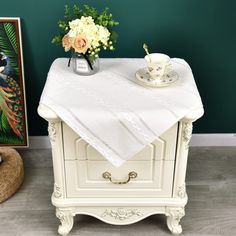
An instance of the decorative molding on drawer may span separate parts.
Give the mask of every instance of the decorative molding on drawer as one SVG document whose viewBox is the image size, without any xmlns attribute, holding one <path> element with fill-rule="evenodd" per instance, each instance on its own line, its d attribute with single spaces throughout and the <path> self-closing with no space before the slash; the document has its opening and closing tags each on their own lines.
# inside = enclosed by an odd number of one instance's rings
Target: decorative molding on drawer
<svg viewBox="0 0 236 236">
<path fill-rule="evenodd" d="M 193 134 L 190 142 L 190 146 L 236 146 L 236 134 L 234 133 L 223 133 L 221 134 Z M 29 139 L 29 148 L 32 149 L 47 149 L 51 147 L 48 136 L 30 136 Z"/>
<path fill-rule="evenodd" d="M 106 209 L 104 213 L 101 215 L 104 219 L 107 216 L 109 216 L 117 220 L 125 220 L 134 216 L 140 216 L 144 215 L 137 209 L 133 209 L 127 208 L 128 209 L 122 208 L 118 208 L 116 209 Z"/>
</svg>

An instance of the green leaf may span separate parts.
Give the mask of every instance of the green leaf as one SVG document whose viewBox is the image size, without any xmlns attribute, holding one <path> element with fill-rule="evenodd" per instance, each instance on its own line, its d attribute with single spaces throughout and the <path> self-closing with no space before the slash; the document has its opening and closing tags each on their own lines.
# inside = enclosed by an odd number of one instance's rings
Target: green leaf
<svg viewBox="0 0 236 236">
<path fill-rule="evenodd" d="M 94 19 L 98 18 L 97 17 L 97 10 L 96 9 L 85 4 L 84 7 L 85 11 L 84 16 L 90 16 Z"/>
<path fill-rule="evenodd" d="M 83 10 L 79 8 L 79 6 L 75 4 L 74 6 L 73 4 L 73 9 L 72 10 L 74 15 L 74 19 L 77 18 L 81 18 L 83 15 Z"/>
<path fill-rule="evenodd" d="M 0 110 L 0 131 L 6 134 L 7 133 L 9 133 L 11 129 L 6 116 L 3 111 Z"/>
<path fill-rule="evenodd" d="M 10 135 L 2 134 L 0 136 L 0 144 L 20 145 L 24 143 L 24 138 L 23 136 L 19 138 L 20 137 L 17 137 L 13 134 Z"/>
<path fill-rule="evenodd" d="M 19 74 L 18 57 L 16 35 L 16 31 L 14 23 L 0 23 L 0 47 L 1 51 L 5 53 L 10 59 L 10 61 L 12 68 L 17 72 L 15 73 Z"/>
<path fill-rule="evenodd" d="M 71 18 L 70 9 L 68 5 L 65 5 L 64 10 L 64 17 L 67 18 Z"/>
<path fill-rule="evenodd" d="M 52 39 L 52 43 L 59 44 L 61 44 L 62 39 L 63 35 L 59 34 L 57 35 Z"/>
<path fill-rule="evenodd" d="M 17 42 L 16 33 L 15 26 L 11 23 L 5 23 L 4 25 L 5 31 L 11 44 L 13 49 L 14 49 L 15 53 L 18 54 L 17 46 Z"/>
<path fill-rule="evenodd" d="M 111 32 L 111 36 L 110 37 L 111 41 L 116 42 L 118 38 L 118 33 L 117 32 L 112 30 Z"/>
<path fill-rule="evenodd" d="M 0 130 L 5 133 L 11 132 L 10 131 L 11 129 L 9 124 L 7 118 L 3 112 L 2 113 L 0 116 Z"/>
</svg>

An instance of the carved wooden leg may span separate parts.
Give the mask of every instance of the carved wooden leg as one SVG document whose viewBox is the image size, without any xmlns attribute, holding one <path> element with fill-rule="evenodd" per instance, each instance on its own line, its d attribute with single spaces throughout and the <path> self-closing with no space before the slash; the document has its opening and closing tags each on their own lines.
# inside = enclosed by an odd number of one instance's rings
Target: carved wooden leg
<svg viewBox="0 0 236 236">
<path fill-rule="evenodd" d="M 73 226 L 74 220 L 74 218 L 71 212 L 68 210 L 57 208 L 56 209 L 56 214 L 57 218 L 61 221 L 61 224 L 58 229 L 58 233 L 63 236 L 67 235 L 71 230 Z"/>
<path fill-rule="evenodd" d="M 181 208 L 167 208 L 166 214 L 167 216 L 167 225 L 170 231 L 174 234 L 178 234 L 182 233 L 182 228 L 180 224 L 179 225 L 180 220 L 185 214 L 184 207 L 179 207 Z"/>
</svg>

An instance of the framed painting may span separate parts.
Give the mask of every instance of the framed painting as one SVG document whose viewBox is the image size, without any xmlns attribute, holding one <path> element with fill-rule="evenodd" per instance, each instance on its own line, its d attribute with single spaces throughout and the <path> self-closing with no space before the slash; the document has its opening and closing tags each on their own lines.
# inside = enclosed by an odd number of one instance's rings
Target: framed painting
<svg viewBox="0 0 236 236">
<path fill-rule="evenodd" d="M 21 31 L 20 18 L 4 18 L 0 17 L 0 146 L 24 147 L 28 145 L 28 133 L 26 113 L 26 104 L 25 93 L 24 76 L 23 59 L 22 48 Z"/>
</svg>

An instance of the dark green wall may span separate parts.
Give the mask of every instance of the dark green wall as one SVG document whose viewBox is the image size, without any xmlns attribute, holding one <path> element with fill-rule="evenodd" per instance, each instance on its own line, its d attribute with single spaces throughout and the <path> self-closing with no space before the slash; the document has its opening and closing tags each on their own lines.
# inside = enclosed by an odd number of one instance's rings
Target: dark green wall
<svg viewBox="0 0 236 236">
<path fill-rule="evenodd" d="M 37 114 L 37 107 L 50 65 L 55 58 L 65 56 L 63 49 L 51 44 L 51 38 L 57 31 L 57 20 L 63 16 L 63 8 L 65 3 L 85 3 L 101 9 L 108 5 L 116 19 L 120 21 L 120 25 L 117 29 L 119 36 L 116 52 L 100 55 L 107 57 L 144 57 L 142 46 L 143 42 L 148 42 L 152 51 L 164 52 L 172 57 L 180 57 L 188 61 L 192 68 L 205 108 L 205 116 L 195 124 L 195 133 L 205 133 L 236 132 L 236 59 L 236 1 L 232 0 L 120 0 L 92 0 L 82 1 L 50 0 L 1 0 L 0 16 L 18 16 L 22 18 L 22 30 L 24 57 L 29 129 L 30 135 L 46 135 L 46 123 Z"/>
</svg>

